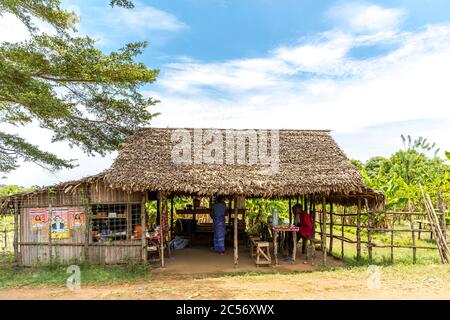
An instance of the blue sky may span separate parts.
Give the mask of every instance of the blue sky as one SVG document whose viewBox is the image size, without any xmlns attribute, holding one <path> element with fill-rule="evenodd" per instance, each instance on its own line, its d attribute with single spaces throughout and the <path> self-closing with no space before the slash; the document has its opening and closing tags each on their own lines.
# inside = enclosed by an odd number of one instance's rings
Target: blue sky
<svg viewBox="0 0 450 320">
<path fill-rule="evenodd" d="M 345 1 L 244 0 L 180 0 L 136 1 L 136 9 L 108 8 L 108 0 L 63 0 L 63 5 L 81 16 L 79 31 L 98 40 L 98 46 L 106 51 L 117 49 L 127 42 L 148 40 L 149 46 L 139 59 L 151 67 L 162 69 L 156 84 L 142 88 L 145 95 L 158 97 L 162 102 L 153 109 L 162 113 L 151 125 L 165 127 L 290 128 L 298 129 L 331 129 L 336 140 L 350 157 L 365 160 L 374 155 L 389 155 L 401 146 L 400 134 L 422 135 L 436 142 L 443 149 L 450 150 L 450 91 L 447 87 L 450 82 L 450 1 L 437 0 Z M 115 156 L 89 158 L 76 149 L 70 149 L 63 143 L 55 145 L 50 143 L 50 133 L 31 127 L 20 134 L 50 151 L 65 152 L 68 158 L 79 158 L 79 167 L 54 174 L 47 173 L 31 164 L 25 164 L 3 181 L 22 185 L 46 184 L 93 174 L 109 166 Z M 0 21 L 0 41 L 26 37 L 22 28 L 12 18 L 4 17 Z"/>
</svg>

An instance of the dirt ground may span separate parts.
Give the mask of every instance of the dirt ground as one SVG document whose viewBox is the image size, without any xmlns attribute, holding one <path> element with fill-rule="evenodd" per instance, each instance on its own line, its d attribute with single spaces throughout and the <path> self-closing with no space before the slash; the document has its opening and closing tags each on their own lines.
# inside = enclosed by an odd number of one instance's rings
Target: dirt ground
<svg viewBox="0 0 450 320">
<path fill-rule="evenodd" d="M 82 283 L 80 289 L 72 291 L 64 287 L 36 287 L 32 286 L 10 289 L 0 289 L 0 299 L 143 299 L 318 299 L 450 299 L 450 271 L 448 266 L 393 266 L 380 269 L 379 280 L 375 285 L 367 285 L 371 274 L 365 267 L 347 268 L 339 261 L 329 257 L 329 265 L 333 266 L 333 270 L 320 270 L 318 262 L 304 264 L 304 256 L 300 256 L 294 265 L 281 260 L 279 267 L 255 267 L 249 256 L 241 255 L 238 268 L 234 268 L 232 254 L 228 253 L 224 256 L 219 256 L 212 252 L 191 249 L 178 252 L 167 261 L 167 267 L 152 270 L 152 279 L 145 282 L 129 283 L 106 286 L 86 286 Z"/>
<path fill-rule="evenodd" d="M 449 280 L 423 277 L 414 278 L 407 281 L 401 280 L 381 280 L 381 285 L 379 289 L 369 289 L 366 284 L 366 279 L 357 275 L 333 274 L 333 272 L 317 273 L 311 273 L 288 275 L 264 275 L 228 277 L 217 277 L 207 276 L 203 278 L 193 278 L 185 277 L 173 279 L 167 276 L 157 276 L 153 280 L 142 283 L 127 284 L 111 286 L 83 286 L 77 290 L 71 291 L 65 288 L 43 287 L 34 287 L 0 290 L 0 299 L 114 299 L 181 299 L 185 300 L 194 299 L 450 299 L 450 285 Z"/>
</svg>

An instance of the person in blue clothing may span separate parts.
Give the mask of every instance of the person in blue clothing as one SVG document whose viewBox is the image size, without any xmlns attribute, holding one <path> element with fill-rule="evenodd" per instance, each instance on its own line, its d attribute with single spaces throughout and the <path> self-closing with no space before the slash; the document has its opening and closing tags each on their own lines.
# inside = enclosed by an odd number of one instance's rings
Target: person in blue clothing
<svg viewBox="0 0 450 320">
<path fill-rule="evenodd" d="M 218 252 L 219 254 L 224 255 L 225 253 L 225 246 L 226 224 L 225 222 L 226 206 L 222 196 L 218 196 L 214 205 L 213 206 L 212 211 L 214 227 L 214 251 Z"/>
</svg>

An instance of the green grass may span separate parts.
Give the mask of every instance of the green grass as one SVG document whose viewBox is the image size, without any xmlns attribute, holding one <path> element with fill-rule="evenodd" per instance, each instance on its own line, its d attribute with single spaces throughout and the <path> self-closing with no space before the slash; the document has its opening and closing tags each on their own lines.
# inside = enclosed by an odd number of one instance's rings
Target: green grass
<svg viewBox="0 0 450 320">
<path fill-rule="evenodd" d="M 13 287 L 20 287 L 32 285 L 35 286 L 65 286 L 67 279 L 70 275 L 67 272 L 68 265 L 64 265 L 56 263 L 44 266 L 30 268 L 14 267 L 11 263 L 3 262 L 0 266 L 0 288 Z M 122 265 L 97 265 L 85 263 L 76 264 L 80 267 L 82 285 L 95 285 L 120 284 L 142 280 L 147 280 L 151 278 L 150 266 L 138 263 L 130 262 Z"/>
</svg>

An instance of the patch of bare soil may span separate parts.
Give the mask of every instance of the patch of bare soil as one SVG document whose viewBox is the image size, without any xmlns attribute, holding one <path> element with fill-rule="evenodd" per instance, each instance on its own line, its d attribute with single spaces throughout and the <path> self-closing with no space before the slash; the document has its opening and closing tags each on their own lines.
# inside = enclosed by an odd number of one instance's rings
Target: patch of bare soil
<svg viewBox="0 0 450 320">
<path fill-rule="evenodd" d="M 399 279 L 389 275 L 385 279 L 381 278 L 379 289 L 369 289 L 367 285 L 367 273 L 359 271 L 346 270 L 346 272 L 335 271 L 289 274 L 273 274 L 226 276 L 220 276 L 204 275 L 203 277 L 160 275 L 147 282 L 109 286 L 84 286 L 80 289 L 72 291 L 66 288 L 44 287 L 32 287 L 0 290 L 0 299 L 134 299 L 281 299 L 450 299 L 450 279 L 443 277 L 427 277 L 419 274 Z"/>
</svg>

